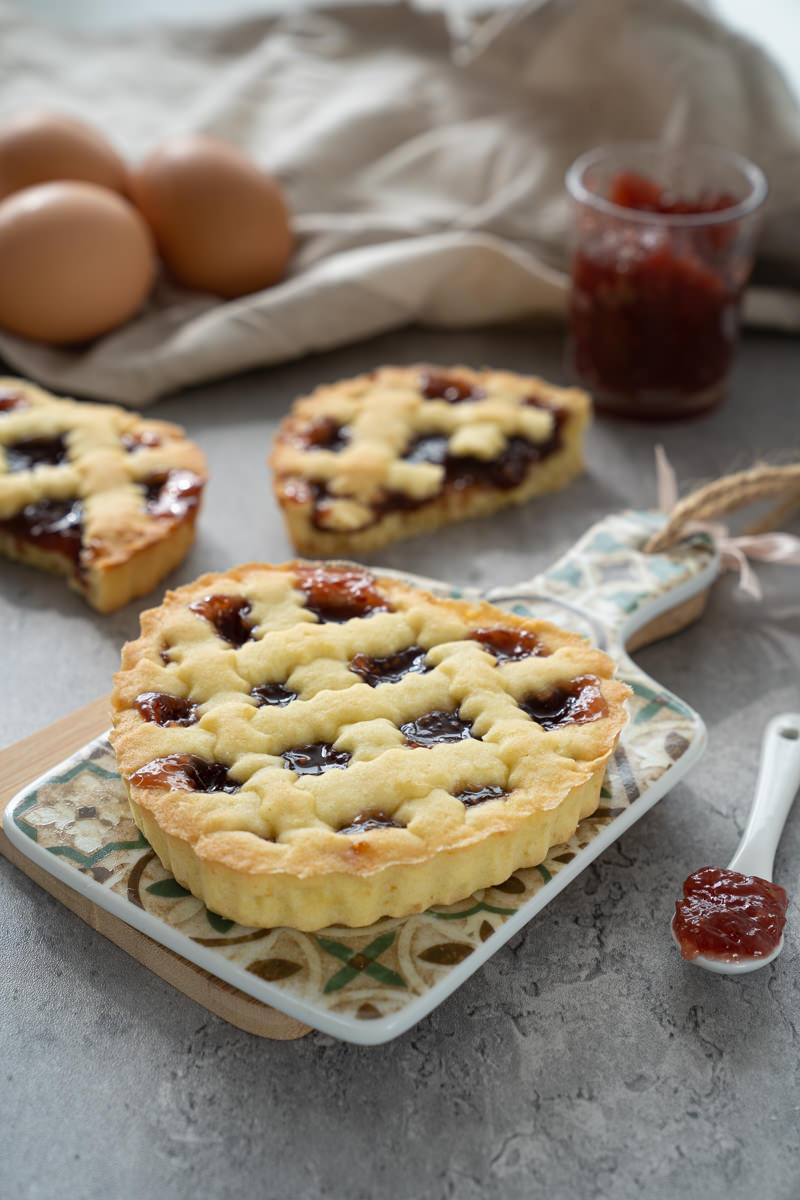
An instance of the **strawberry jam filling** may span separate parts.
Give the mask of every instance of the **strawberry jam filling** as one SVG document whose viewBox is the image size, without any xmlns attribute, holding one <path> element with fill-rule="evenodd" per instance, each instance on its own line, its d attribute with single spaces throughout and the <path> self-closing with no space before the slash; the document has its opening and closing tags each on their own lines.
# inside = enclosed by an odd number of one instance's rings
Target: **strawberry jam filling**
<svg viewBox="0 0 800 1200">
<path fill-rule="evenodd" d="M 488 785 L 480 788 L 465 789 L 456 794 L 456 799 L 460 800 L 467 808 L 471 807 L 496 799 L 500 799 L 504 797 L 508 794 L 502 787 L 492 785 Z"/>
<path fill-rule="evenodd" d="M 203 487 L 203 480 L 191 471 L 180 469 L 175 469 L 152 476 L 143 485 L 145 489 L 145 505 L 148 512 L 157 517 L 181 518 L 198 506 Z"/>
<path fill-rule="evenodd" d="M 320 450 L 328 450 L 336 453 L 350 443 L 350 432 L 347 427 L 332 417 L 322 416 L 313 420 L 304 428 L 296 434 L 294 439 L 303 449 Z"/>
<path fill-rule="evenodd" d="M 382 811 L 376 810 L 358 814 L 349 824 L 338 829 L 337 833 L 348 834 L 358 834 L 368 832 L 372 830 L 387 828 L 404 828 L 404 826 Z"/>
<path fill-rule="evenodd" d="M 2 389 L 0 392 L 0 414 L 16 410 L 26 409 L 30 407 L 28 402 L 21 393 L 12 390 Z"/>
<path fill-rule="evenodd" d="M 419 385 L 423 396 L 427 399 L 441 399 L 451 404 L 482 400 L 485 396 L 484 391 L 452 375 L 441 372 L 426 372 L 420 378 Z"/>
<path fill-rule="evenodd" d="M 407 746 L 428 748 L 438 743 L 454 743 L 471 737 L 472 724 L 462 720 L 457 710 L 452 711 L 434 710 L 400 726 L 400 731 L 404 734 Z"/>
<path fill-rule="evenodd" d="M 600 719 L 607 715 L 607 707 L 600 690 L 599 681 L 595 676 L 586 675 L 541 693 L 535 693 L 519 701 L 520 708 L 546 731 L 570 724 L 584 724 Z"/>
<path fill-rule="evenodd" d="M 241 785 L 233 780 L 224 764 L 207 760 L 197 755 L 184 753 L 167 756 L 153 760 L 132 774 L 131 782 L 144 788 L 166 788 L 173 791 L 183 791 L 235 793 L 241 789 Z"/>
<path fill-rule="evenodd" d="M 135 700 L 135 706 L 144 720 L 163 726 L 189 726 L 197 722 L 197 706 L 182 698 L 174 695 L 156 692 L 146 692 L 138 695 Z"/>
<path fill-rule="evenodd" d="M 279 683 L 266 683 L 253 688 L 250 694 L 256 701 L 258 708 L 269 705 L 283 707 L 287 705 L 293 700 L 297 699 L 297 694 Z"/>
<path fill-rule="evenodd" d="M 532 656 L 547 656 L 550 652 L 532 632 L 524 629 L 498 627 L 476 630 L 469 634 L 469 639 L 479 642 L 485 650 L 494 656 L 498 663 L 511 660 L 518 660 Z"/>
<path fill-rule="evenodd" d="M 413 463 L 429 462 L 444 467 L 443 489 L 447 486 L 460 491 L 480 484 L 503 490 L 509 490 L 521 485 L 531 466 L 546 457 L 555 450 L 560 438 L 554 425 L 553 433 L 543 442 L 533 442 L 524 437 L 515 435 L 509 437 L 502 453 L 494 459 L 485 460 L 472 456 L 460 456 L 450 453 L 448 436 L 443 433 L 425 434 L 415 439 L 406 449 L 404 460 Z M 390 509 L 394 505 L 390 497 L 385 507 Z"/>
<path fill-rule="evenodd" d="M 379 612 L 393 612 L 392 605 L 376 590 L 374 578 L 367 573 L 343 568 L 301 567 L 295 569 L 297 585 L 305 597 L 305 607 L 323 622 L 343 623 L 355 617 L 364 617 Z"/>
<path fill-rule="evenodd" d="M 5 447 L 5 458 L 8 472 L 28 471 L 40 466 L 60 464 L 67 458 L 66 438 L 63 434 L 53 437 L 33 438 L 19 441 Z"/>
<path fill-rule="evenodd" d="M 245 597 L 224 595 L 210 595 L 189 605 L 190 610 L 209 621 L 223 640 L 228 642 L 237 649 L 252 637 L 253 625 L 245 618 L 251 609 L 250 602 Z"/>
<path fill-rule="evenodd" d="M 282 755 L 286 767 L 299 775 L 308 774 L 319 775 L 332 768 L 344 769 L 350 761 L 350 754 L 346 751 L 336 751 L 330 743 L 318 742 L 286 750 Z"/>
<path fill-rule="evenodd" d="M 82 547 L 82 523 L 83 509 L 80 500 L 45 500 L 25 506 L 15 517 L 0 521 L 0 530 L 21 542 L 26 542 L 43 550 L 61 555 L 77 565 Z"/>
<path fill-rule="evenodd" d="M 397 682 L 408 673 L 427 673 L 431 669 L 426 662 L 426 650 L 419 646 L 414 645 L 389 656 L 373 657 L 363 654 L 355 654 L 349 665 L 349 669 L 360 676 L 370 687 L 375 687 L 382 683 Z"/>
</svg>

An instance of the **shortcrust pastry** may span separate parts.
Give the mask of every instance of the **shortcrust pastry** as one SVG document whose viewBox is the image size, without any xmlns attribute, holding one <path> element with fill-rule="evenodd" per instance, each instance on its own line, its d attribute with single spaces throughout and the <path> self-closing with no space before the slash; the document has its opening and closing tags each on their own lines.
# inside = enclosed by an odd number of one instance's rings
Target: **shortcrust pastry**
<svg viewBox="0 0 800 1200">
<path fill-rule="evenodd" d="M 310 556 L 348 555 L 372 550 L 394 540 L 421 533 L 462 518 L 486 514 L 563 486 L 582 471 L 582 440 L 590 418 L 590 400 L 582 390 L 557 388 L 539 379 L 502 371 L 423 366 L 383 367 L 359 378 L 320 387 L 295 403 L 279 430 L 270 459 L 276 492 L 295 548 Z"/>
<path fill-rule="evenodd" d="M 574 634 L 482 604 L 445 599 L 347 563 L 290 562 L 281 566 L 250 564 L 169 592 L 161 606 L 142 614 L 142 635 L 124 648 L 114 690 L 112 740 L 136 822 L 167 869 L 213 911 L 248 926 L 287 925 L 308 931 L 336 923 L 358 926 L 452 902 L 505 880 L 518 867 L 537 864 L 597 807 L 604 768 L 626 719 L 623 704 L 630 689 L 612 678 L 613 661 Z"/>
<path fill-rule="evenodd" d="M 185 557 L 192 542 L 206 474 L 205 456 L 177 425 L 157 420 L 145 420 L 116 406 L 57 398 L 21 379 L 0 379 L 0 551 L 16 559 L 66 575 L 70 584 L 95 608 L 106 613 L 145 593 Z"/>
</svg>

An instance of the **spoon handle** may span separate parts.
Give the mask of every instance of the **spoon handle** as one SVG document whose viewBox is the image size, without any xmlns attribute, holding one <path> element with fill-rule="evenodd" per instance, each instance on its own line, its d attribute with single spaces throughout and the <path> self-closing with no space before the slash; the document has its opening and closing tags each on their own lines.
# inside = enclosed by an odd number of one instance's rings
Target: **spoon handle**
<svg viewBox="0 0 800 1200">
<path fill-rule="evenodd" d="M 736 853 L 729 865 L 729 869 L 771 880 L 775 853 L 784 825 L 800 784 L 800 713 L 783 713 L 770 720 L 764 733 L 757 785 L 745 830 Z"/>
</svg>

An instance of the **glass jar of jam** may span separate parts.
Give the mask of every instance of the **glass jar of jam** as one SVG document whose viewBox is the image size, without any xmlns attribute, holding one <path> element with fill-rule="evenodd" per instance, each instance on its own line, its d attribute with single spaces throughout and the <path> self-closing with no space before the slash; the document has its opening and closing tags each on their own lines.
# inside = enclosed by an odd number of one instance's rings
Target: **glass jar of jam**
<svg viewBox="0 0 800 1200">
<path fill-rule="evenodd" d="M 724 396 L 738 335 L 740 302 L 753 262 L 760 212 L 768 187 L 760 169 L 737 154 L 716 147 L 671 148 L 653 143 L 629 143 L 595 149 L 578 158 L 565 177 L 573 209 L 573 249 L 571 265 L 569 358 L 572 375 L 592 393 L 598 410 L 646 419 L 661 419 L 692 415 L 713 407 Z"/>
</svg>

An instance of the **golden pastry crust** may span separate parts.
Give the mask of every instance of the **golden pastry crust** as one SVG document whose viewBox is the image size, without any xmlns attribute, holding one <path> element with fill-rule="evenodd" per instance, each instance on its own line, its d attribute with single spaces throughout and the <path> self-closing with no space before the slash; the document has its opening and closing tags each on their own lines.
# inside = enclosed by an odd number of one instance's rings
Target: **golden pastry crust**
<svg viewBox="0 0 800 1200">
<path fill-rule="evenodd" d="M 613 661 L 571 633 L 482 604 L 440 598 L 396 580 L 373 576 L 357 565 L 294 562 L 278 566 L 252 563 L 168 593 L 162 606 L 142 614 L 142 635 L 124 648 L 112 698 L 112 741 L 136 821 L 169 871 L 214 911 L 248 926 L 286 925 L 308 930 L 336 923 L 358 926 L 448 903 L 506 879 L 515 868 L 537 864 L 597 807 L 604 768 L 626 719 L 623 703 L 630 689 L 612 678 Z"/>
<path fill-rule="evenodd" d="M 308 556 L 334 556 L 368 552 L 395 540 L 428 531 L 462 518 L 487 514 L 564 486 L 583 469 L 582 441 L 590 419 L 590 401 L 585 392 L 549 385 L 539 378 L 486 369 L 478 371 L 462 366 L 445 368 L 420 364 L 410 367 L 384 367 L 357 378 L 317 388 L 310 396 L 299 399 L 281 425 L 270 457 L 275 489 L 294 546 Z"/>
<path fill-rule="evenodd" d="M 144 418 L 112 405 L 60 399 L 23 380 L 0 378 L 0 550 L 11 557 L 68 576 L 68 583 L 99 611 L 108 612 L 147 592 L 185 557 L 191 544 L 207 474 L 204 455 L 177 424 Z"/>
</svg>

